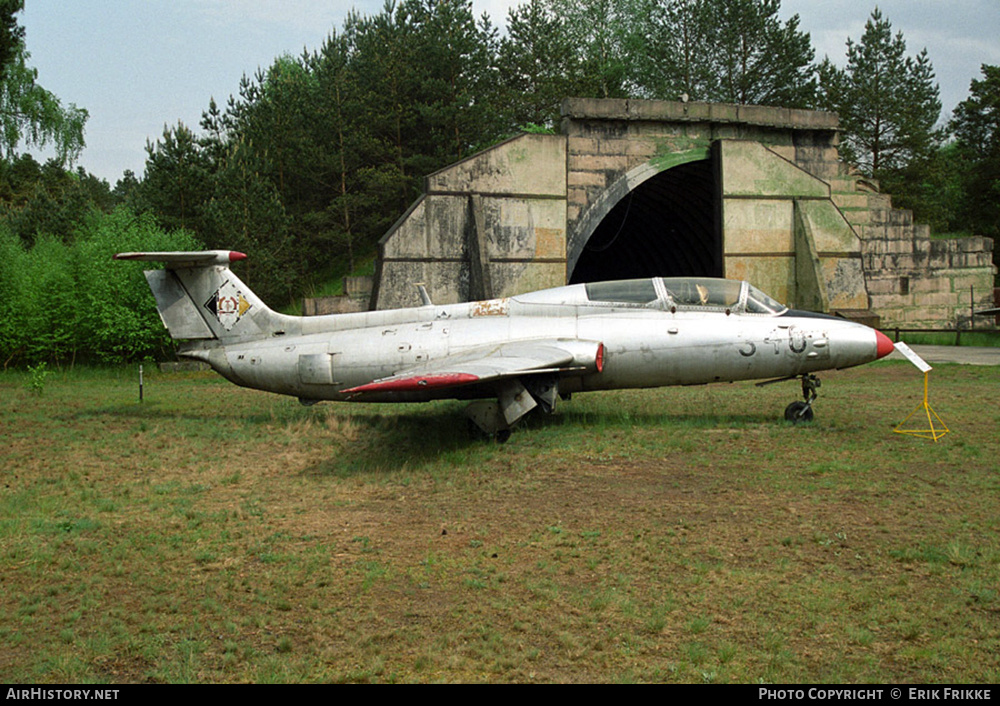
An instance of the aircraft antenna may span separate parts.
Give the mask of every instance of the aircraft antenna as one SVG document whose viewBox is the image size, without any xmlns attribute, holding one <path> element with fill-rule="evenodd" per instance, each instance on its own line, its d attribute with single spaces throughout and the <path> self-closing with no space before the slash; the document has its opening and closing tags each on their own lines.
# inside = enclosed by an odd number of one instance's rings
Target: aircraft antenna
<svg viewBox="0 0 1000 706">
<path fill-rule="evenodd" d="M 425 284 L 421 282 L 422 283 L 415 283 L 415 285 L 418 290 L 423 306 L 433 306 L 432 301 L 426 289 Z"/>
</svg>

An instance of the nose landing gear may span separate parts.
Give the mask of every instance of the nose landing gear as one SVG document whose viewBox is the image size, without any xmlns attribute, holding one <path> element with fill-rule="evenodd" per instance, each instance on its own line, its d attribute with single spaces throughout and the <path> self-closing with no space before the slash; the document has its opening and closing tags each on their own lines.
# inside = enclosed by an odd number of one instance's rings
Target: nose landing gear
<svg viewBox="0 0 1000 706">
<path fill-rule="evenodd" d="M 805 374 L 801 376 L 802 386 L 802 390 L 804 401 L 797 401 L 790 404 L 786 407 L 784 415 L 785 419 L 794 424 L 805 423 L 812 422 L 814 415 L 812 408 L 812 404 L 817 398 L 817 389 L 821 386 L 821 382 L 815 375 L 809 374 Z"/>
</svg>

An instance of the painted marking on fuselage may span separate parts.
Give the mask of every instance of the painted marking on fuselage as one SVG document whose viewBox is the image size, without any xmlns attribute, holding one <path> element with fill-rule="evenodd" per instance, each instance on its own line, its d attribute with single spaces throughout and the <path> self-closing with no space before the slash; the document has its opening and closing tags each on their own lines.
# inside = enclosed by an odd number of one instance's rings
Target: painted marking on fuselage
<svg viewBox="0 0 1000 706">
<path fill-rule="evenodd" d="M 807 346 L 806 336 L 801 331 L 791 330 L 789 337 L 789 347 L 792 352 L 798 354 L 804 352 Z"/>
<path fill-rule="evenodd" d="M 507 316 L 509 312 L 509 298 L 504 298 L 500 299 L 474 302 L 472 306 L 471 316 L 475 317 L 490 316 Z"/>
<path fill-rule="evenodd" d="M 782 343 L 784 343 L 789 339 L 781 334 L 786 333 L 785 329 L 778 328 L 768 334 L 764 339 L 764 343 L 768 345 L 773 345 L 775 355 L 779 354 Z"/>
</svg>

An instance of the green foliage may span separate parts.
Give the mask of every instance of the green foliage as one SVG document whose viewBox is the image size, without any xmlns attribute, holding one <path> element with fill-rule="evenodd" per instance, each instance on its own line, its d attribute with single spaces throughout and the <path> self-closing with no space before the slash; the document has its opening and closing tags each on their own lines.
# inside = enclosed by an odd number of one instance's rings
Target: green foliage
<svg viewBox="0 0 1000 706">
<path fill-rule="evenodd" d="M 146 173 L 141 193 L 142 205 L 157 215 L 163 225 L 168 229 L 181 228 L 199 230 L 202 204 L 208 194 L 210 166 L 193 132 L 185 125 L 180 123 L 174 128 L 164 127 L 162 140 L 146 144 L 147 157 Z"/>
<path fill-rule="evenodd" d="M 968 163 L 956 144 L 950 143 L 940 147 L 927 159 L 912 163 L 901 169 L 884 172 L 879 185 L 884 192 L 892 194 L 894 207 L 912 210 L 916 221 L 930 225 L 933 234 L 950 233 L 968 228 L 969 222 L 963 214 L 964 188 L 963 184 L 969 169 Z"/>
<path fill-rule="evenodd" d="M 5 368 L 12 363 L 35 364 L 46 361 L 72 363 L 80 359 L 101 362 L 132 360 L 156 355 L 164 356 L 171 347 L 140 269 L 112 262 L 114 252 L 140 249 L 169 250 L 198 249 L 201 245 L 184 231 L 164 232 L 149 215 L 137 217 L 125 208 L 108 214 L 92 212 L 80 225 L 70 246 L 51 236 L 41 235 L 32 247 L 26 247 L 8 229 L 0 227 L 0 360 Z"/>
<path fill-rule="evenodd" d="M 5 71 L 5 67 L 13 61 L 23 45 L 25 33 L 24 28 L 19 25 L 15 15 L 24 10 L 24 0 L 0 0 L 0 77 Z"/>
<path fill-rule="evenodd" d="M 43 393 L 46 380 L 50 373 L 47 369 L 47 364 L 43 361 L 34 366 L 28 366 L 29 377 L 26 386 L 34 395 L 41 396 Z"/>
<path fill-rule="evenodd" d="M 561 18 L 566 40 L 577 52 L 570 65 L 576 69 L 573 84 L 574 94 L 586 97 L 609 98 L 629 98 L 627 44 L 626 40 L 631 18 L 630 0 L 548 0 L 552 14 Z"/>
<path fill-rule="evenodd" d="M 705 49 L 713 40 L 715 29 L 711 21 L 712 4 L 706 0 L 678 0 L 670 3 L 657 0 L 641 0 L 637 38 L 640 47 L 639 60 L 634 62 L 633 73 L 641 89 L 651 97 L 677 100 L 685 95 L 694 100 L 709 100 L 716 78 Z"/>
<path fill-rule="evenodd" d="M 76 346 L 75 312 L 73 306 L 73 289 L 67 248 L 50 236 L 41 237 L 29 251 L 10 232 L 0 228 L 0 251 L 3 255 L 0 267 L 0 290 L 4 295 L 0 301 L 0 319 L 3 323 L 0 333 L 0 353 L 5 365 L 15 358 L 36 362 L 50 357 L 65 358 Z M 52 356 L 39 354 L 41 350 L 50 351 Z"/>
<path fill-rule="evenodd" d="M 25 282 L 23 263 L 26 258 L 22 242 L 7 229 L 0 227 L 0 363 L 5 368 L 12 358 L 18 355 L 24 347 L 20 313 L 18 311 L 22 299 Z"/>
<path fill-rule="evenodd" d="M 499 42 L 498 64 L 504 68 L 498 79 L 506 112 L 512 125 L 533 124 L 550 127 L 559 125 L 562 99 L 575 94 L 574 78 L 578 72 L 575 48 L 566 30 L 564 21 L 546 0 L 529 0 L 508 10 L 506 35 Z"/>
<path fill-rule="evenodd" d="M 712 99 L 730 103 L 768 105 L 798 108 L 812 107 L 815 102 L 816 83 L 813 50 L 809 35 L 799 30 L 799 17 L 795 15 L 783 24 L 778 20 L 780 0 L 726 0 L 712 4 L 714 22 L 721 30 L 712 47 L 712 57 L 719 83 Z"/>
<path fill-rule="evenodd" d="M 640 97 L 815 107 L 817 102 L 840 113 L 845 135 L 841 153 L 879 179 L 895 201 L 938 230 L 1000 234 L 1000 68 L 987 66 L 952 120 L 956 143 L 939 148 L 934 125 L 941 108 L 927 52 L 907 58 L 905 43 L 876 9 L 858 43 L 848 40 L 848 64 L 842 71 L 826 61 L 817 69 L 809 35 L 799 30 L 799 17 L 779 21 L 780 0 L 529 0 L 510 9 L 503 38 L 486 16 L 476 20 L 469 0 L 397 0 L 369 17 L 354 12 L 316 51 L 281 56 L 243 81 L 224 107 L 211 100 L 197 131 L 178 123 L 147 144 L 146 170 L 141 179 L 127 171 L 114 189 L 84 171 L 64 168 L 82 149 L 85 111 L 62 107 L 57 98 L 36 85 L 16 15 L 24 9 L 22 0 L 0 0 L 0 365 L 106 361 L 168 355 L 170 346 L 139 268 L 112 263 L 111 254 L 121 250 L 232 248 L 251 254 L 238 272 L 264 299 L 279 307 L 370 260 L 379 240 L 421 192 L 423 176 L 520 131 L 554 132 L 564 97 Z M 22 145 L 55 144 L 59 158 L 43 165 L 17 151 Z M 822 79 L 822 98 L 816 98 L 816 75 Z"/>
<path fill-rule="evenodd" d="M 469 0 L 398 0 L 369 16 L 353 12 L 318 50 L 278 58 L 242 81 L 224 107 L 210 101 L 197 135 L 182 124 L 165 130 L 162 138 L 149 145 L 144 179 L 123 179 L 115 193 L 139 210 L 153 213 L 165 227 L 191 229 L 209 246 L 240 249 L 251 255 L 252 287 L 279 307 L 354 265 L 360 254 L 373 252 L 382 236 L 421 193 L 425 176 L 534 124 L 550 130 L 559 126 L 562 99 L 570 96 L 679 98 L 681 86 L 695 99 L 805 106 L 812 100 L 815 74 L 809 36 L 798 30 L 798 18 L 778 21 L 779 0 L 727 0 L 721 4 L 690 0 L 530 0 L 509 10 L 507 34 L 501 38 L 487 16 L 475 19 Z M 673 36 L 679 22 L 697 30 L 685 37 L 683 61 L 675 60 Z"/>
<path fill-rule="evenodd" d="M 204 246 L 186 230 L 165 231 L 149 216 L 136 216 L 128 210 L 120 208 L 109 214 L 93 214 L 82 226 L 74 246 L 75 271 L 81 307 L 80 324 L 90 345 L 85 350 L 101 362 L 134 360 L 152 356 L 162 357 L 173 350 L 156 311 L 156 306 L 140 268 L 126 266 L 111 259 L 116 252 L 143 250 L 196 250 Z"/>
<path fill-rule="evenodd" d="M 780 0 L 728 0 L 712 2 L 705 0 L 631 0 L 636 3 L 634 31 L 632 42 L 634 61 L 630 72 L 648 97 L 676 100 L 685 94 L 692 100 L 805 108 L 814 107 L 816 88 L 814 53 L 809 35 L 799 30 L 799 17 L 795 15 L 783 24 L 779 19 Z"/>
<path fill-rule="evenodd" d="M 350 14 L 341 33 L 333 33 L 319 50 L 294 57 L 286 55 L 241 81 L 239 91 L 222 110 L 213 101 L 203 116 L 201 137 L 182 125 L 165 130 L 163 138 L 147 146 L 146 176 L 140 183 L 120 185 L 138 209 L 154 214 L 166 228 L 190 228 L 209 246 L 243 250 L 251 255 L 246 280 L 265 299 L 279 306 L 306 291 L 345 262 L 353 269 L 357 254 L 374 251 L 376 242 L 420 193 L 424 175 L 464 157 L 501 136 L 497 115 L 495 50 L 496 32 L 485 19 L 477 23 L 467 0 L 404 0 L 371 17 Z"/>
<path fill-rule="evenodd" d="M 543 134 L 550 135 L 555 134 L 554 129 L 533 123 L 528 123 L 519 127 L 521 131 L 527 134 Z"/>
<path fill-rule="evenodd" d="M 64 242 L 71 242 L 75 228 L 94 207 L 107 211 L 113 208 L 114 198 L 107 183 L 79 168 L 75 172 L 67 171 L 53 159 L 41 166 L 31 155 L 26 154 L 11 160 L 0 160 L 0 219 L 29 246 L 39 234 L 44 233 L 58 238 Z"/>
<path fill-rule="evenodd" d="M 822 105 L 839 111 L 845 131 L 843 155 L 880 179 L 897 201 L 940 229 L 957 230 L 970 218 L 983 233 L 997 230 L 995 171 L 974 152 L 987 102 L 956 111 L 956 129 L 965 131 L 954 154 L 939 151 L 933 126 L 941 107 L 927 54 L 905 57 L 905 44 L 876 9 L 859 44 L 848 40 L 848 66 L 840 71 L 827 61 L 817 68 L 809 35 L 800 30 L 799 17 L 779 20 L 780 0 L 528 0 L 510 9 L 502 38 L 487 16 L 475 19 L 470 0 L 389 0 L 379 12 L 367 16 L 353 11 L 317 50 L 282 56 L 244 79 L 224 106 L 211 100 L 197 131 L 178 122 L 148 144 L 144 176 L 126 172 L 113 190 L 81 169 L 70 173 L 59 159 L 44 165 L 14 153 L 19 145 L 55 143 L 61 160 L 71 160 L 81 149 L 84 111 L 63 108 L 55 97 L 36 86 L 16 16 L 23 8 L 22 0 L 0 0 L 0 156 L 0 225 L 10 231 L 0 242 L 11 254 L 4 285 L 27 303 L 51 296 L 52 309 L 32 315 L 36 328 L 0 324 L 5 359 L 34 360 L 42 349 L 59 360 L 74 358 L 91 340 L 51 325 L 81 317 L 68 293 L 79 282 L 77 250 L 95 211 L 108 213 L 118 204 L 171 232 L 182 228 L 208 247 L 240 249 L 252 257 L 238 271 L 264 299 L 279 307 L 349 272 L 376 251 L 379 240 L 422 192 L 424 176 L 523 130 L 557 130 L 564 97 L 689 99 L 811 108 L 817 106 L 817 75 L 823 78 Z M 126 313 L 104 313 L 104 321 L 131 330 Z M 133 355 L 127 351 L 151 348 L 135 341 L 108 355 Z"/>
<path fill-rule="evenodd" d="M 37 71 L 28 65 L 30 55 L 25 48 L 23 28 L 19 27 L 13 15 L 23 10 L 23 0 L 5 0 L 0 6 L 0 106 L 0 155 L 8 159 L 16 155 L 21 144 L 44 147 L 50 144 L 54 145 L 60 164 L 73 163 L 84 147 L 83 134 L 88 112 L 71 104 L 64 108 L 57 97 L 36 83 Z"/>
<path fill-rule="evenodd" d="M 983 78 L 971 81 L 969 98 L 959 104 L 955 110 L 950 126 L 956 136 L 956 148 L 960 158 L 967 167 L 962 172 L 965 199 L 962 203 L 962 215 L 968 225 L 979 233 L 997 239 L 1000 235 L 1000 66 L 982 65 L 981 70 Z M 994 254 L 995 261 L 1000 261 L 1000 253 L 995 246 Z"/>
</svg>

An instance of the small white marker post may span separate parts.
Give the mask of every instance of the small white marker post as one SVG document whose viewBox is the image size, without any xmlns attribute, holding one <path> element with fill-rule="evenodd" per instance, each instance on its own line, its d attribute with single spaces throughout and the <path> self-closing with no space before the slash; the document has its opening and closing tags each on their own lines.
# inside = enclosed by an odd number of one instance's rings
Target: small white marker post
<svg viewBox="0 0 1000 706">
<path fill-rule="evenodd" d="M 933 368 L 903 342 L 894 343 L 894 348 L 924 374 L 924 382 L 923 401 L 893 430 L 897 433 L 909 434 L 926 438 L 932 438 L 935 442 L 950 431 L 943 421 L 930 406 L 928 400 L 928 387 L 929 373 Z M 925 413 L 928 425 L 928 429 L 903 429 L 904 425 L 921 410 Z M 941 427 L 935 427 L 935 418 Z"/>
<path fill-rule="evenodd" d="M 139 368 L 139 402 L 142 403 L 143 401 L 143 367 L 140 363 Z"/>
</svg>

